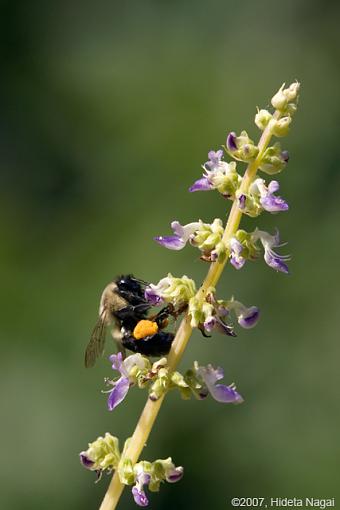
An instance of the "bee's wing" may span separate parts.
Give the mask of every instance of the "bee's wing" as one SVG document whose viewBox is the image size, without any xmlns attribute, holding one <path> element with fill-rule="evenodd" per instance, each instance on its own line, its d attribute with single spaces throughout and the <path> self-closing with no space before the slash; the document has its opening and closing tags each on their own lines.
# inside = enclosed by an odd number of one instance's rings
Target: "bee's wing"
<svg viewBox="0 0 340 510">
<path fill-rule="evenodd" d="M 124 360 L 126 356 L 126 352 L 124 347 L 122 343 L 122 339 L 123 335 L 121 329 L 119 328 L 119 324 L 116 319 L 113 324 L 113 329 L 112 327 L 111 333 L 112 337 L 117 349 L 117 353 L 119 352 L 123 353 L 122 354 Z"/>
<path fill-rule="evenodd" d="M 105 309 L 100 316 L 94 328 L 89 342 L 86 348 L 85 355 L 85 368 L 93 367 L 98 357 L 102 355 L 104 349 L 105 341 L 106 328 L 105 313 Z"/>
</svg>

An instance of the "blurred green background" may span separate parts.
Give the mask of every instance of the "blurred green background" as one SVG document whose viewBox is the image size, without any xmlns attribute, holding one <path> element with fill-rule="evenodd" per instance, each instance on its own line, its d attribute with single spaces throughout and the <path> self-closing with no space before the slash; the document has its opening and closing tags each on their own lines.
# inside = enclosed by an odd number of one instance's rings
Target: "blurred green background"
<svg viewBox="0 0 340 510">
<path fill-rule="evenodd" d="M 201 282 L 208 268 L 192 248 L 177 253 L 162 249 L 151 240 L 154 235 L 167 234 L 173 218 L 185 223 L 201 218 L 206 221 L 225 216 L 229 204 L 214 193 L 187 194 L 187 189 L 199 176 L 208 151 L 224 143 L 227 131 L 246 129 L 256 140 L 259 135 L 253 123 L 256 106 L 265 107 L 283 81 L 301 80 L 301 100 L 290 136 L 282 142 L 292 155 L 287 170 L 280 176 L 281 192 L 291 205 L 290 212 L 243 221 L 245 226 L 272 230 L 277 226 L 289 246 L 281 252 L 292 252 L 291 277 L 275 273 L 262 262 L 248 263 L 242 272 L 228 266 L 218 287 L 221 298 L 233 294 L 247 304 L 257 304 L 263 312 L 257 329 L 240 332 L 236 340 L 216 335 L 211 341 L 194 335 L 182 363 L 183 369 L 195 359 L 224 366 L 226 384 L 235 381 L 246 402 L 240 406 L 224 406 L 212 400 L 183 402 L 175 392 L 167 397 L 143 457 L 150 459 L 171 455 L 176 463 L 185 465 L 185 479 L 151 497 L 151 508 L 230 508 L 231 496 L 339 497 L 339 329 L 335 319 L 339 313 L 339 73 L 339 2 L 303 1 L 152 1 L 110 2 L 13 0 L 0 2 L 1 70 L 0 160 L 1 186 L 1 302 L 2 484 L 0 500 L 2 509 L 97 509 L 109 481 L 107 477 L 94 486 L 94 475 L 79 466 L 78 452 L 107 430 L 123 439 L 131 434 L 145 400 L 145 393 L 135 389 L 114 413 L 108 413 L 102 389 L 104 376 L 111 376 L 110 365 L 104 357 L 92 371 L 83 369 L 83 352 L 95 321 L 101 289 L 119 273 L 130 272 L 153 283 L 167 273 L 186 274 Z M 119 508 L 135 509 L 128 489 Z"/>
</svg>

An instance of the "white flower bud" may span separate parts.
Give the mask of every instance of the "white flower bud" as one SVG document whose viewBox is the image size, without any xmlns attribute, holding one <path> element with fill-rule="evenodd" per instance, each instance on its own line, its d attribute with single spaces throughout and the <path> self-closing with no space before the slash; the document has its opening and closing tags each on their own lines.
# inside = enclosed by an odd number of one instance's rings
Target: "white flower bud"
<svg viewBox="0 0 340 510">
<path fill-rule="evenodd" d="M 281 110 L 285 108 L 287 104 L 287 100 L 284 93 L 284 89 L 285 83 L 284 83 L 279 90 L 273 97 L 271 101 L 272 106 L 276 109 Z"/>
<path fill-rule="evenodd" d="M 265 129 L 269 122 L 272 118 L 272 114 L 266 110 L 264 109 L 260 109 L 262 110 L 258 110 L 257 114 L 255 116 L 255 123 L 258 128 L 263 131 Z"/>
<path fill-rule="evenodd" d="M 289 129 L 292 119 L 290 116 L 285 116 L 275 122 L 275 124 L 273 128 L 273 134 L 278 137 L 282 137 L 287 135 L 289 131 Z"/>
<path fill-rule="evenodd" d="M 277 110 L 284 111 L 287 107 L 289 103 L 296 102 L 300 86 L 299 82 L 293 82 L 288 88 L 284 88 L 285 84 L 283 84 L 277 93 L 273 97 L 271 101 L 272 106 Z"/>
</svg>

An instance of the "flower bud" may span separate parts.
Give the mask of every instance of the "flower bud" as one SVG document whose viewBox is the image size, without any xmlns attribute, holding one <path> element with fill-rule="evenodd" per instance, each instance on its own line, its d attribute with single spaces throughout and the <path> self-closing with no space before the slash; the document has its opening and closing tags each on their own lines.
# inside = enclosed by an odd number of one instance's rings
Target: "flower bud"
<svg viewBox="0 0 340 510">
<path fill-rule="evenodd" d="M 278 137 L 282 137 L 287 135 L 289 131 L 289 129 L 292 119 L 290 116 L 285 116 L 275 122 L 273 129 L 273 134 Z"/>
<path fill-rule="evenodd" d="M 272 175 L 279 173 L 284 169 L 289 159 L 287 151 L 282 151 L 280 143 L 277 143 L 272 146 L 267 148 L 262 158 L 261 164 L 259 165 L 259 169 L 267 174 Z"/>
<path fill-rule="evenodd" d="M 276 109 L 281 110 L 287 105 L 287 99 L 283 91 L 284 90 L 285 82 L 280 88 L 278 92 L 273 96 L 271 102 L 272 106 Z"/>
<path fill-rule="evenodd" d="M 255 123 L 258 128 L 263 131 L 265 129 L 269 122 L 272 118 L 272 114 L 266 110 L 264 109 L 260 109 L 262 110 L 258 110 L 257 114 L 255 116 Z"/>
<path fill-rule="evenodd" d="M 191 317 L 191 323 L 190 323 L 192 328 L 199 327 L 200 324 L 204 323 L 205 319 L 205 314 L 203 313 L 201 300 L 196 297 L 192 297 L 189 302 L 188 313 Z"/>
<path fill-rule="evenodd" d="M 285 84 L 283 84 L 277 93 L 273 97 L 271 101 L 272 106 L 276 109 L 281 111 L 281 112 L 285 111 L 290 103 L 296 103 L 298 96 L 299 89 L 300 85 L 298 82 L 293 82 L 289 87 L 285 89 Z"/>
<path fill-rule="evenodd" d="M 118 468 L 119 478 L 121 482 L 122 483 L 126 485 L 130 485 L 134 483 L 135 479 L 134 467 L 132 462 L 131 459 L 126 458 L 120 463 Z"/>
<path fill-rule="evenodd" d="M 287 99 L 289 103 L 293 102 L 297 100 L 300 87 L 300 83 L 296 81 L 297 82 L 294 82 L 284 91 L 286 94 Z"/>
<path fill-rule="evenodd" d="M 169 385 L 169 373 L 167 369 L 161 369 L 158 374 L 156 381 L 153 384 L 150 389 L 149 397 L 152 401 L 156 401 L 157 400 L 163 395 L 167 392 Z"/>
</svg>

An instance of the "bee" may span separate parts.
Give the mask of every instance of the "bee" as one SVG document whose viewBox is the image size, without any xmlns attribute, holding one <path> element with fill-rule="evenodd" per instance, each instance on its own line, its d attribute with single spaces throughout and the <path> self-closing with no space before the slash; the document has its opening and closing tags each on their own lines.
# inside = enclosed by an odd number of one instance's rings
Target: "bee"
<svg viewBox="0 0 340 510">
<path fill-rule="evenodd" d="M 169 353 L 175 334 L 163 330 L 169 323 L 170 316 L 175 319 L 186 310 L 186 305 L 176 309 L 173 305 L 169 304 L 152 317 L 148 315 L 153 306 L 144 298 L 145 287 L 149 284 L 129 274 L 120 276 L 106 286 L 101 297 L 99 311 L 99 317 L 93 331 L 85 352 L 85 367 L 92 367 L 99 356 L 103 355 L 107 327 L 112 326 L 111 334 L 117 345 L 119 350 L 125 354 L 125 349 L 148 356 L 161 356 Z"/>
</svg>

